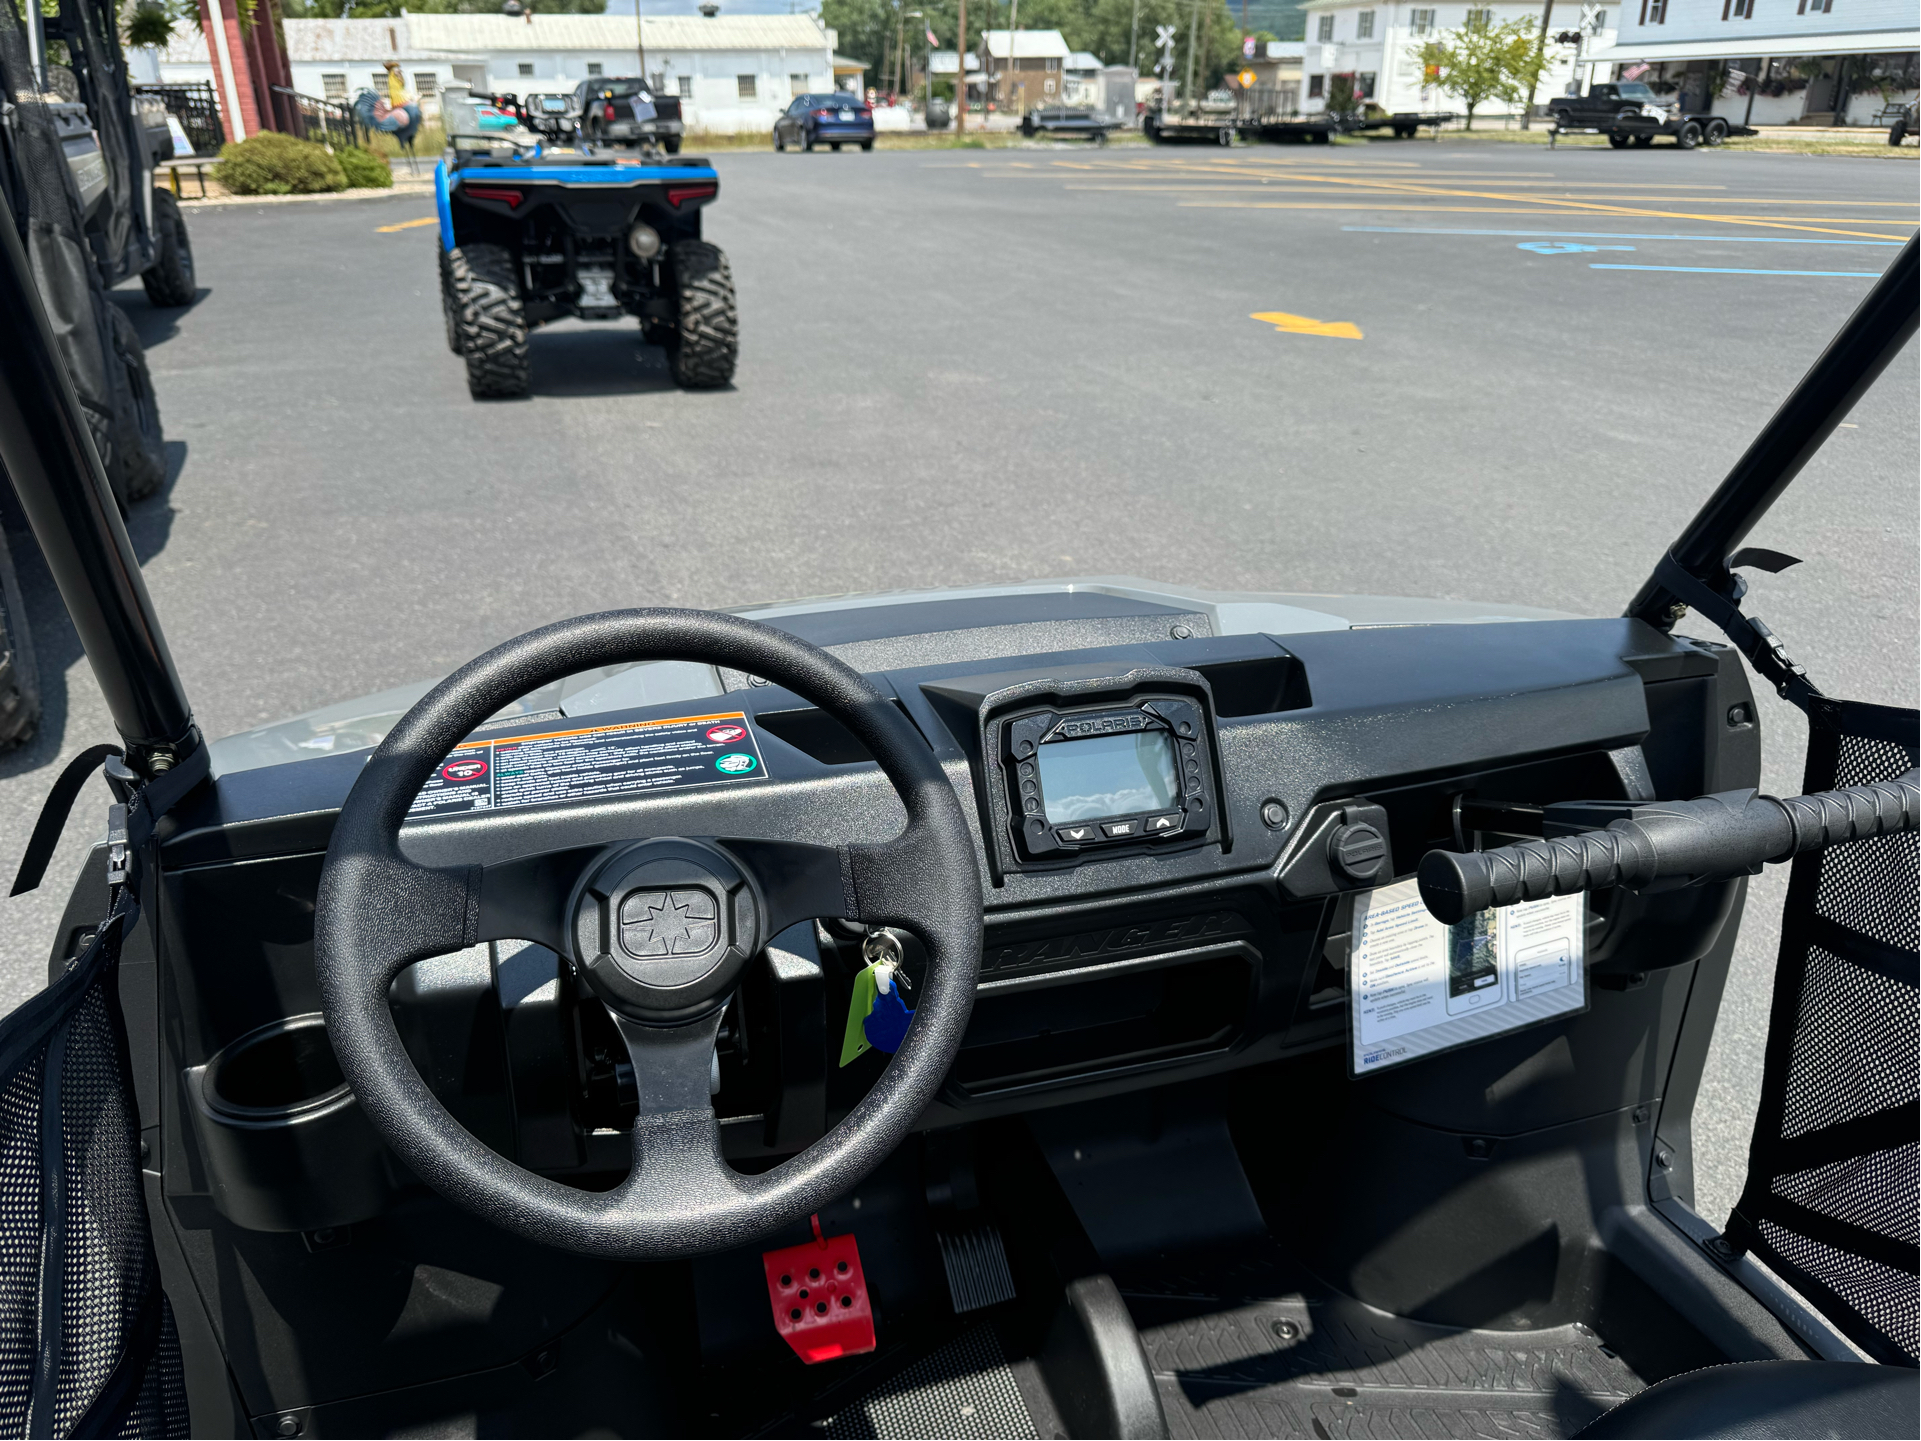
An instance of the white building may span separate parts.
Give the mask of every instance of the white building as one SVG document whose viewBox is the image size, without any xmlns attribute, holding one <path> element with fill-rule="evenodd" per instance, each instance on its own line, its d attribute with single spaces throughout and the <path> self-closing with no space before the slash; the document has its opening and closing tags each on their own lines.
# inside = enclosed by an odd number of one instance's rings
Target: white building
<svg viewBox="0 0 1921 1441">
<path fill-rule="evenodd" d="M 643 17 L 638 31 L 631 15 L 404 14 L 392 18 L 284 20 L 284 33 L 296 91 L 323 99 L 350 100 L 362 89 L 384 90 L 386 60 L 395 60 L 427 111 L 437 110 L 437 95 L 450 81 L 464 81 L 477 93 L 568 93 L 584 80 L 639 74 L 644 44 L 646 73 L 664 92 L 679 95 L 689 131 L 716 133 L 766 131 L 796 95 L 836 89 L 835 34 L 809 15 Z M 199 28 L 183 26 L 159 59 L 162 80 L 210 80 L 213 72 Z"/>
<path fill-rule="evenodd" d="M 1636 0 L 1624 11 L 1615 45 L 1593 55 L 1618 75 L 1630 69 L 1664 95 L 1676 95 L 1687 108 L 1754 124 L 1871 124 L 1888 103 L 1903 104 L 1916 99 L 1921 33 L 1915 0 Z"/>
<path fill-rule="evenodd" d="M 1306 30 L 1301 109 L 1305 114 L 1324 110 L 1331 76 L 1350 75 L 1357 95 L 1391 112 L 1460 109 L 1460 101 L 1439 90 L 1424 87 L 1423 65 L 1409 54 L 1423 43 L 1465 25 L 1471 12 L 1483 12 L 1496 24 L 1521 19 L 1538 28 L 1543 10 L 1539 0 L 1484 0 L 1478 4 L 1406 4 L 1369 0 L 1308 0 L 1304 7 Z M 1553 60 L 1535 91 L 1537 107 L 1553 94 L 1564 93 L 1575 72 L 1570 47 L 1549 47 Z M 1580 26 L 1583 6 L 1563 0 L 1550 21 L 1550 34 Z M 1611 43 L 1619 11 L 1611 4 L 1599 8 L 1598 31 L 1588 46 Z M 1523 107 L 1490 100 L 1477 108 L 1476 117 L 1519 113 Z"/>
</svg>

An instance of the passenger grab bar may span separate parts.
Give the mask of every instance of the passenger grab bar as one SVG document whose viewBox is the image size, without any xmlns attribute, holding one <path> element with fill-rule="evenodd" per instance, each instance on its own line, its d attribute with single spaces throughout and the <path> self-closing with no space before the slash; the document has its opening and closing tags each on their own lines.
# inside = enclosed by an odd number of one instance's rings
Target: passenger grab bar
<svg viewBox="0 0 1921 1441">
<path fill-rule="evenodd" d="M 1481 910 L 1620 885 L 1635 890 L 1661 890 L 1759 872 L 1763 864 L 1782 862 L 1808 851 L 1875 836 L 1916 829 L 1921 796 L 1916 769 L 1894 779 L 1781 800 L 1746 789 L 1685 801 L 1633 805 L 1605 828 L 1517 843 L 1482 852 L 1429 851 L 1418 868 L 1419 891 L 1431 915 L 1451 925 Z"/>
</svg>

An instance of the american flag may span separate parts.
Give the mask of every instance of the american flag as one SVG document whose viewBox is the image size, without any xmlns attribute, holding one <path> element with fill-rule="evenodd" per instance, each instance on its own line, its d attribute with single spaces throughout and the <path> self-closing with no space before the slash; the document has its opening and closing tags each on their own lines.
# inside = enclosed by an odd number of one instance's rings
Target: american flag
<svg viewBox="0 0 1921 1441">
<path fill-rule="evenodd" d="M 937 37 L 929 26 L 926 31 L 926 38 L 930 47 L 938 47 L 939 42 Z"/>
<path fill-rule="evenodd" d="M 1650 70 L 1651 66 L 1646 63 L 1638 63 L 1622 71 L 1621 79 L 1631 81 L 1639 78 Z"/>
</svg>

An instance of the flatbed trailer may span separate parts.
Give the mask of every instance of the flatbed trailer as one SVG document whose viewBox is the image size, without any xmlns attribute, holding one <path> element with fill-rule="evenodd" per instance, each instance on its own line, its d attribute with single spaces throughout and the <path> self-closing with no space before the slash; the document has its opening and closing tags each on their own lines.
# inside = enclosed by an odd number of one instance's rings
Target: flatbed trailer
<svg viewBox="0 0 1921 1441">
<path fill-rule="evenodd" d="M 1461 119 L 1459 114 L 1452 112 L 1396 112 L 1369 119 L 1356 119 L 1343 126 L 1346 133 L 1358 133 L 1374 130 L 1391 129 L 1396 138 L 1415 138 L 1420 128 L 1432 128 L 1436 138 L 1441 127 Z"/>
</svg>

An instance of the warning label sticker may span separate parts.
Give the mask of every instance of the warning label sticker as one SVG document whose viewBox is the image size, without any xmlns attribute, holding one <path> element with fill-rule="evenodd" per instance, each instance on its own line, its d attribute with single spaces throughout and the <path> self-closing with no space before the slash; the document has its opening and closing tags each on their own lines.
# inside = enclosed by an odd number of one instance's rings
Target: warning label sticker
<svg viewBox="0 0 1921 1441">
<path fill-rule="evenodd" d="M 464 743 L 451 754 L 428 781 L 410 807 L 409 819 L 556 802 L 609 797 L 681 786 L 719 784 L 758 780 L 765 775 L 764 764 L 745 713 L 732 713 L 550 731 Z"/>
</svg>

